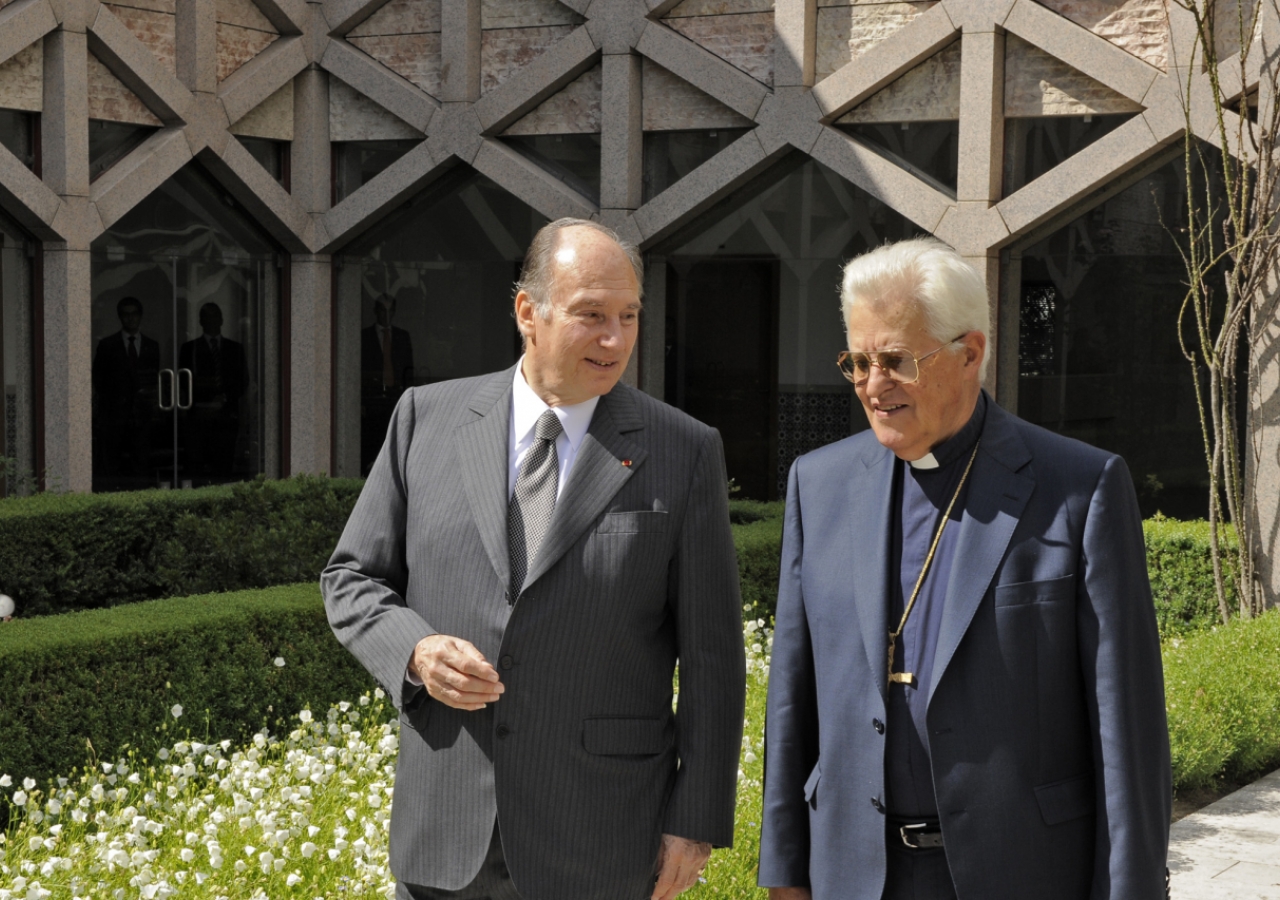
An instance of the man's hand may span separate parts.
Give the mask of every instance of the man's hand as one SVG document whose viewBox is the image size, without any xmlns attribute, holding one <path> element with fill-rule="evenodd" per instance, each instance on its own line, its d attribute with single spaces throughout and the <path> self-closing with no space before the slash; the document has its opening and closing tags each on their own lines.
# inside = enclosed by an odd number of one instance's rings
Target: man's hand
<svg viewBox="0 0 1280 900">
<path fill-rule="evenodd" d="M 451 707 L 466 710 L 481 710 L 489 703 L 497 701 L 504 690 L 496 671 L 473 644 L 460 638 L 438 634 L 425 637 L 416 645 L 411 662 L 429 696 Z"/>
<path fill-rule="evenodd" d="M 812 894 L 810 888 L 800 887 L 771 887 L 769 890 L 769 900 L 811 900 Z"/>
<path fill-rule="evenodd" d="M 658 861 L 658 876 L 651 900 L 671 900 L 694 884 L 704 869 L 712 849 L 710 843 L 694 841 L 671 835 L 663 834 Z"/>
</svg>

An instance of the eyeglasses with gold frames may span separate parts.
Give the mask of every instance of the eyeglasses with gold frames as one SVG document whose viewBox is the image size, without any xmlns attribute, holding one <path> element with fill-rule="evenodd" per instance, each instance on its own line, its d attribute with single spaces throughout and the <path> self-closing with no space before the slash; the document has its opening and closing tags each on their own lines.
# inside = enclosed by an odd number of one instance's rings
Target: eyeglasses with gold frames
<svg viewBox="0 0 1280 900">
<path fill-rule="evenodd" d="M 838 355 L 837 365 L 844 377 L 858 387 L 865 385 L 869 379 L 872 366 L 878 367 L 889 378 L 898 384 L 911 384 L 918 380 L 920 372 L 920 364 L 945 348 L 962 340 L 970 332 L 965 332 L 917 359 L 909 350 L 898 349 L 870 352 L 844 350 Z"/>
</svg>

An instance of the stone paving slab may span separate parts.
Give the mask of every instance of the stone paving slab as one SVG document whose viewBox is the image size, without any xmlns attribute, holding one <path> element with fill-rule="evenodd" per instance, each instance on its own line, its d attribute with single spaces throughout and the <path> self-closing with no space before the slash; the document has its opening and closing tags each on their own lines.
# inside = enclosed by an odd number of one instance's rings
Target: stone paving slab
<svg viewBox="0 0 1280 900">
<path fill-rule="evenodd" d="M 1172 876 L 1172 893 L 1175 900 L 1280 900 L 1280 769 L 1172 824 L 1169 863 Z"/>
</svg>

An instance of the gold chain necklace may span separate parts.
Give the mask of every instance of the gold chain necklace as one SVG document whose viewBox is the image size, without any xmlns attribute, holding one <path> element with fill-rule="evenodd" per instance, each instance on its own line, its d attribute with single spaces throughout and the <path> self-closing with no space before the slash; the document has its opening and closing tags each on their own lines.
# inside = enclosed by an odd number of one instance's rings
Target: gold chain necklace
<svg viewBox="0 0 1280 900">
<path fill-rule="evenodd" d="M 893 667 L 897 639 L 901 636 L 913 609 L 943 533 L 949 521 L 950 515 L 967 479 L 977 454 L 980 443 L 980 439 L 975 446 L 959 483 L 934 536 L 927 556 L 916 582 L 897 629 L 888 633 L 888 682 L 914 686 L 916 682 L 915 674 L 907 672 L 895 673 Z"/>
</svg>

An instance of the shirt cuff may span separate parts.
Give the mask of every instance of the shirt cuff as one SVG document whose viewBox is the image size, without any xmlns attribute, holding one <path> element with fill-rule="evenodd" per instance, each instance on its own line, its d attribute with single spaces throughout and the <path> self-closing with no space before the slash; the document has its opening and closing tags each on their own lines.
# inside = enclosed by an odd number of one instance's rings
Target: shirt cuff
<svg viewBox="0 0 1280 900">
<path fill-rule="evenodd" d="M 406 667 L 405 679 L 409 684 L 415 687 L 423 687 L 424 683 L 411 666 Z"/>
</svg>

